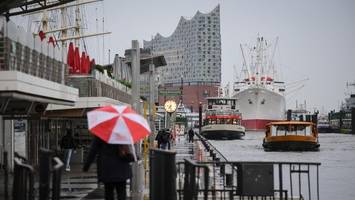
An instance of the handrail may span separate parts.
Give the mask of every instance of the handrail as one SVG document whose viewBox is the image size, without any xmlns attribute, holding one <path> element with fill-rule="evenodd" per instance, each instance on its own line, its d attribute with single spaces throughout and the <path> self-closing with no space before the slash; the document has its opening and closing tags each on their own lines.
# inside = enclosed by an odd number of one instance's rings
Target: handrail
<svg viewBox="0 0 355 200">
<path fill-rule="evenodd" d="M 216 152 L 218 155 L 219 156 L 215 155 L 217 156 L 215 157 L 222 158 L 223 161 L 228 161 L 228 159 L 215 147 L 211 144 L 208 140 L 198 133 L 194 134 L 199 138 L 203 145 L 204 145 L 205 149 L 211 153 Z"/>
</svg>

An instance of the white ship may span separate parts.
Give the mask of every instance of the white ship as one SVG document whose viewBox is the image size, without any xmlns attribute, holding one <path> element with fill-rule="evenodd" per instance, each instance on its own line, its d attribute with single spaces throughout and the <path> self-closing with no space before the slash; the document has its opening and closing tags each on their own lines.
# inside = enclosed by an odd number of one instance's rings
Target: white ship
<svg viewBox="0 0 355 200">
<path fill-rule="evenodd" d="M 234 92 L 233 97 L 238 99 L 237 103 L 243 117 L 242 124 L 247 130 L 260 130 L 265 129 L 265 125 L 269 122 L 285 119 L 286 106 L 284 94 L 285 90 L 285 85 L 283 81 L 279 81 L 276 69 L 275 68 L 273 60 L 277 44 L 277 38 L 274 45 L 273 45 L 267 41 L 262 37 L 258 37 L 256 45 L 248 48 L 248 57 L 245 57 L 243 45 L 241 45 L 243 60 L 242 76 L 234 85 Z M 273 48 L 273 52 L 270 55 L 270 48 Z"/>
<path fill-rule="evenodd" d="M 242 117 L 238 110 L 238 108 L 236 105 L 236 99 L 227 97 L 209 97 L 205 99 L 207 100 L 207 104 L 205 107 L 204 117 L 204 121 L 203 125 L 201 129 L 201 135 L 208 139 L 216 140 L 233 139 L 241 139 L 245 134 L 245 128 L 241 125 L 241 121 Z"/>
</svg>

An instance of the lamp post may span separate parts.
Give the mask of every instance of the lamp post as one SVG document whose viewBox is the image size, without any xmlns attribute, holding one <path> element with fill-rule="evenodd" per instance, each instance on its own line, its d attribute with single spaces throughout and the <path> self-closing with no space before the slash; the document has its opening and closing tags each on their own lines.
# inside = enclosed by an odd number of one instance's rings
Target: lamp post
<svg viewBox="0 0 355 200">
<path fill-rule="evenodd" d="M 140 84 L 139 80 L 140 70 L 140 51 L 139 44 L 137 40 L 133 40 L 132 43 L 132 50 L 131 54 L 132 58 L 132 99 L 131 105 L 136 111 L 140 113 Z M 133 175 L 132 180 L 131 178 L 132 184 L 132 199 L 135 200 L 143 200 L 144 182 L 143 178 L 144 176 L 144 171 L 143 164 L 142 160 L 138 160 L 137 162 L 133 163 L 132 167 Z M 141 147 L 140 143 L 139 143 L 135 145 L 135 146 L 138 157 L 142 157 L 141 154 Z"/>
</svg>

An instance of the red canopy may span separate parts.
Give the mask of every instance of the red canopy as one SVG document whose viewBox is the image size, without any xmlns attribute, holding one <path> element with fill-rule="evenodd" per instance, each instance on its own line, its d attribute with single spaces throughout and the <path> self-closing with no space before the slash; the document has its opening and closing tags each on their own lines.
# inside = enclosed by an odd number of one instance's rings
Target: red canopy
<svg viewBox="0 0 355 200">
<path fill-rule="evenodd" d="M 67 58 L 67 63 L 69 67 L 69 72 L 71 75 L 74 71 L 74 47 L 72 42 L 69 43 Z"/>
<path fill-rule="evenodd" d="M 85 73 L 84 70 L 85 72 L 85 67 L 86 57 L 86 53 L 84 52 L 83 51 L 80 59 L 81 60 L 80 63 L 80 68 L 79 72 L 80 74 Z"/>
<path fill-rule="evenodd" d="M 74 53 L 74 73 L 79 73 L 80 71 L 80 60 L 79 49 L 80 48 L 76 47 Z"/>
</svg>

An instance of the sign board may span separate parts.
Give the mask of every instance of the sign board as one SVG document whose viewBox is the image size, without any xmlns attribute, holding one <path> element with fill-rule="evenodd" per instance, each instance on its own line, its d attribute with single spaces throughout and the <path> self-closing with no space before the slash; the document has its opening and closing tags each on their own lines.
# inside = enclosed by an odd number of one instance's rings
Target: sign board
<svg viewBox="0 0 355 200">
<path fill-rule="evenodd" d="M 181 95 L 181 91 L 177 90 L 162 90 L 160 91 L 159 92 L 159 96 L 179 96 Z"/>
</svg>

